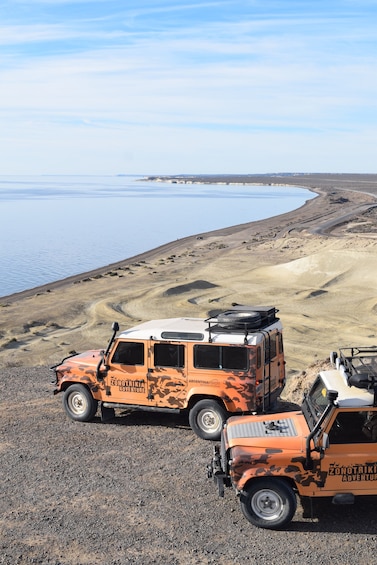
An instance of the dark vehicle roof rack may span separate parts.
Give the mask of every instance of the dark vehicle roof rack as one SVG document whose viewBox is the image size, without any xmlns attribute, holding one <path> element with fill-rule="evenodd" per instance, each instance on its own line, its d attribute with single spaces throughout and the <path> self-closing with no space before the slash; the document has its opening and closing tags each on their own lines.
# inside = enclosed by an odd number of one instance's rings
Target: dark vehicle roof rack
<svg viewBox="0 0 377 565">
<path fill-rule="evenodd" d="M 377 346 L 369 346 L 365 347 L 356 347 L 342 348 L 339 350 L 340 356 L 340 361 L 344 368 L 345 375 L 348 386 L 354 386 L 358 388 L 370 390 L 374 392 L 374 406 L 377 406 Z"/>
<path fill-rule="evenodd" d="M 377 378 L 377 346 L 371 346 L 367 347 L 356 347 L 342 348 L 339 350 L 341 363 L 343 364 L 347 372 L 352 375 L 359 374 L 363 374 L 367 373 L 369 375 Z"/>
<path fill-rule="evenodd" d="M 250 332 L 260 330 L 279 320 L 276 315 L 278 311 L 275 307 L 267 306 L 250 306 L 234 304 L 232 309 L 220 312 L 213 316 L 206 319 L 208 326 L 206 329 L 209 333 L 209 341 L 211 341 L 211 333 L 227 333 L 244 334 L 245 338 L 245 344 L 247 341 L 247 337 Z"/>
</svg>

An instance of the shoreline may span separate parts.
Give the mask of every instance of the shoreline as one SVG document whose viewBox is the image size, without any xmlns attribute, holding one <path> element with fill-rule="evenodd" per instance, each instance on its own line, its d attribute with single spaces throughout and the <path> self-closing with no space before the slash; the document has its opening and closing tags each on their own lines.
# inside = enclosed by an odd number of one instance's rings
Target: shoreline
<svg viewBox="0 0 377 565">
<path fill-rule="evenodd" d="M 267 221 L 273 218 L 293 213 L 296 210 L 292 210 L 283 214 L 278 214 L 274 216 L 270 216 L 261 220 L 252 221 L 241 224 L 235 224 L 224 228 L 221 227 L 215 230 L 200 232 L 170 241 L 153 248 L 147 249 L 140 253 L 119 259 L 119 260 L 84 271 L 83 271 L 41 284 L 8 294 L 0 295 L 0 302 L 13 302 L 31 295 L 62 287 L 76 282 L 83 279 L 93 277 L 102 274 L 119 266 L 123 266 L 130 263 L 149 259 L 149 258 L 174 248 L 176 246 L 184 245 L 192 240 L 205 235 L 217 235 L 232 233 L 252 224 Z M 214 177 L 213 181 L 201 176 L 189 177 L 196 180 L 190 180 L 185 177 L 183 181 L 180 177 L 161 177 L 161 181 L 165 182 L 189 184 L 205 184 L 232 185 L 236 184 L 253 186 L 254 185 L 261 186 L 262 182 L 232 182 L 231 177 L 227 176 L 228 182 L 220 181 L 220 177 Z M 275 185 L 281 187 L 293 186 L 314 192 L 319 193 L 311 188 L 293 184 L 285 184 L 280 182 Z M 147 182 L 159 182 L 159 177 L 144 177 L 136 180 Z M 276 183 L 267 182 L 264 178 L 263 186 L 272 186 Z M 305 206 L 306 202 L 298 208 L 299 209 Z"/>
<path fill-rule="evenodd" d="M 318 195 L 296 210 L 262 220 L 186 237 L 112 264 L 1 298 L 2 316 L 0 323 L 0 359 L 6 366 L 18 365 L 29 366 L 53 364 L 71 352 L 103 347 L 107 342 L 112 321 L 119 320 L 122 329 L 148 319 L 186 316 L 205 317 L 212 308 L 227 308 L 233 301 L 243 304 L 275 304 L 279 311 L 285 331 L 288 372 L 295 373 L 328 354 L 331 348 L 337 348 L 341 327 L 345 341 L 356 339 L 364 344 L 374 338 L 374 312 L 377 307 L 377 301 L 374 297 L 374 273 L 377 251 L 377 175 L 297 175 L 284 179 L 288 184 L 307 188 Z M 353 275 L 356 271 L 364 273 L 359 279 Z M 264 183 L 277 177 L 263 177 Z"/>
<path fill-rule="evenodd" d="M 357 191 L 364 192 L 364 184 L 368 186 L 369 194 L 377 196 L 377 175 L 315 174 L 287 174 L 246 175 L 167 175 L 143 177 L 139 180 L 154 182 L 165 182 L 191 184 L 224 184 L 229 185 L 240 184 L 245 185 L 284 186 L 292 186 L 305 189 L 317 194 L 315 201 L 330 190 L 341 191 Z M 306 201 L 301 207 L 286 213 L 255 221 L 235 225 L 206 232 L 201 232 L 172 241 L 133 256 L 128 257 L 88 271 L 84 271 L 76 274 L 7 295 L 0 296 L 0 302 L 14 302 L 35 294 L 57 289 L 84 279 L 102 275 L 107 271 L 128 265 L 134 262 L 146 260 L 166 251 L 170 251 L 189 243 L 199 237 L 217 235 L 228 235 L 249 227 L 260 226 L 261 230 L 266 229 L 274 219 L 285 218 L 288 224 L 298 217 L 296 213 L 304 209 L 310 201 Z M 351 187 L 340 187 L 346 182 L 351 183 Z M 333 220 L 334 224 L 338 221 L 336 214 Z M 305 221 L 301 216 L 299 221 Z M 316 182 L 321 186 L 315 186 Z M 307 221 L 311 223 L 310 217 Z"/>
</svg>

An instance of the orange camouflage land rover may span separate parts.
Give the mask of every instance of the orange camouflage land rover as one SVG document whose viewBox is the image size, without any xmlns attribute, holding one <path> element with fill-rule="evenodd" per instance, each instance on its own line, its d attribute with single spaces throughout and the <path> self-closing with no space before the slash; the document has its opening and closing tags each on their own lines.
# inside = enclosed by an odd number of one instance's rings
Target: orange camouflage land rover
<svg viewBox="0 0 377 565">
<path fill-rule="evenodd" d="M 331 353 L 334 369 L 320 372 L 304 400 L 300 411 L 283 412 L 268 416 L 231 417 L 223 429 L 220 446 L 216 445 L 211 463 L 207 466 L 208 476 L 214 478 L 219 488 L 220 497 L 224 495 L 224 486 L 233 486 L 240 498 L 241 508 L 245 517 L 255 526 L 271 529 L 283 528 L 294 517 L 298 497 L 303 507 L 303 517 L 313 517 L 313 498 L 328 497 L 335 504 L 352 504 L 357 496 L 377 495 L 377 347 L 352 347 L 341 349 L 339 354 Z"/>
<path fill-rule="evenodd" d="M 99 403 L 102 421 L 115 417 L 115 409 L 128 410 L 143 410 L 188 413 L 190 426 L 198 436 L 204 439 L 219 439 L 222 427 L 228 416 L 232 414 L 247 414 L 254 411 L 267 412 L 276 402 L 285 384 L 285 369 L 282 334 L 282 326 L 275 307 L 234 305 L 230 310 L 217 313 L 206 319 L 192 318 L 177 318 L 157 320 L 142 323 L 121 333 L 116 337 L 119 328 L 117 323 L 113 324 L 113 334 L 106 350 L 93 350 L 71 356 L 52 368 L 55 372 L 55 394 L 62 392 L 65 411 L 75 421 L 89 421 L 95 416 Z"/>
</svg>

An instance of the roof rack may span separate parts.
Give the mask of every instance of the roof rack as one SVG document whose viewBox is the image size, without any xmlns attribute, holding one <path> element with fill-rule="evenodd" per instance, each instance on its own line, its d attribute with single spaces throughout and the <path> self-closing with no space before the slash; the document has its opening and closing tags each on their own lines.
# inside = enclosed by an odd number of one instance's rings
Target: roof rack
<svg viewBox="0 0 377 565">
<path fill-rule="evenodd" d="M 370 377 L 377 377 L 377 346 L 370 346 L 368 347 L 356 347 L 342 348 L 339 350 L 340 356 L 340 361 L 344 366 L 345 370 L 351 375 L 367 373 Z"/>
<path fill-rule="evenodd" d="M 374 395 L 374 406 L 377 406 L 377 346 L 368 346 L 364 347 L 355 347 L 341 348 L 339 351 L 338 367 L 343 373 L 349 387 L 354 386 L 358 388 L 373 391 Z"/>
<path fill-rule="evenodd" d="M 233 308 L 228 310 L 219 312 L 215 315 L 206 319 L 208 326 L 205 330 L 209 332 L 209 341 L 212 342 L 211 333 L 227 333 L 244 334 L 244 341 L 245 345 L 250 331 L 260 330 L 279 320 L 275 315 L 278 311 L 275 307 L 267 306 L 251 306 L 232 304 Z"/>
</svg>

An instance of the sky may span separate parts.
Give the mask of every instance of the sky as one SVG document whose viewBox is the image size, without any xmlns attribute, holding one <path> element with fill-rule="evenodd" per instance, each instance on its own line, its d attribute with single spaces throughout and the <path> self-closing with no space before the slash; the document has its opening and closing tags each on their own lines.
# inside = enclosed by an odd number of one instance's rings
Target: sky
<svg viewBox="0 0 377 565">
<path fill-rule="evenodd" d="M 118 174 L 164 175 L 175 174 L 242 174 L 288 172 L 377 173 L 377 0 L 91 0 L 0 0 L 0 175 L 65 174 L 113 175 Z"/>
</svg>

